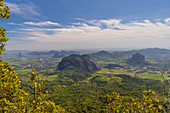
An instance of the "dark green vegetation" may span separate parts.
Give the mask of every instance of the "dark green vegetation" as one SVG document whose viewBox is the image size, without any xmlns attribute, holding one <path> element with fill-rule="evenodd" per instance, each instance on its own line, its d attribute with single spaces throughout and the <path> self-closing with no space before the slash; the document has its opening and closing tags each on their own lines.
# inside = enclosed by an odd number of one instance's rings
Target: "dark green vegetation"
<svg viewBox="0 0 170 113">
<path fill-rule="evenodd" d="M 26 91 L 30 91 L 31 82 L 29 80 L 28 74 L 31 73 L 31 66 L 35 66 L 34 67 L 42 77 L 47 79 L 42 91 L 48 90 L 49 94 L 48 99 L 54 102 L 63 106 L 67 111 L 74 112 L 91 112 L 95 111 L 98 112 L 102 110 L 104 105 L 106 107 L 105 98 L 105 94 L 110 94 L 115 91 L 120 94 L 123 98 L 124 103 L 129 101 L 130 97 L 137 98 L 142 98 L 142 91 L 151 89 L 154 90 L 160 96 L 158 97 L 163 98 L 162 94 L 164 88 L 161 82 L 161 71 L 168 60 L 162 59 L 162 57 L 158 58 L 145 56 L 146 60 L 150 64 L 146 65 L 135 65 L 126 63 L 128 58 L 131 58 L 134 53 L 130 51 L 124 52 L 110 52 L 102 51 L 94 53 L 87 55 L 72 55 L 68 57 L 62 58 L 63 57 L 53 58 L 57 51 L 45 52 L 40 52 L 36 53 L 32 52 L 17 52 L 6 52 L 3 56 L 4 59 L 10 62 L 10 64 L 14 66 L 22 82 L 22 88 L 26 90 Z M 168 67 L 165 71 L 165 79 L 169 78 L 169 70 Z M 89 55 L 95 62 L 99 66 L 100 70 L 96 71 L 97 68 L 94 62 L 90 60 Z M 62 62 L 69 64 L 70 65 L 63 68 L 59 65 L 63 65 Z M 94 71 L 89 71 L 88 66 L 92 66 L 96 70 Z M 154 50 L 158 51 L 157 47 L 156 49 L 152 49 L 154 53 Z M 160 56 L 165 52 L 160 52 Z M 169 85 L 167 81 L 165 85 Z M 151 50 L 151 49 L 146 49 L 146 51 Z M 59 70 L 56 70 L 58 66 Z M 162 102 L 165 100 L 162 98 Z M 81 53 L 80 51 L 76 53 Z"/>
<path fill-rule="evenodd" d="M 112 69 L 119 68 L 123 68 L 125 67 L 118 64 L 109 64 L 103 67 L 105 68 Z"/>
</svg>

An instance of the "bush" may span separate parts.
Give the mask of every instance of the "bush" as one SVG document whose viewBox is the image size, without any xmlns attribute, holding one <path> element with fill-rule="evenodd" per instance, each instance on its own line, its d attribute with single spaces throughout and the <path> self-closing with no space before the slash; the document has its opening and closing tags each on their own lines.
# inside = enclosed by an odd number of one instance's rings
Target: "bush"
<svg viewBox="0 0 170 113">
<path fill-rule="evenodd" d="M 135 112 L 140 113 L 138 112 L 142 113 L 144 112 L 148 113 L 152 113 L 163 112 L 163 106 L 160 104 L 158 99 L 156 99 L 156 95 L 154 91 L 150 90 L 148 91 L 143 91 L 143 96 L 141 97 L 143 97 L 140 101 L 137 99 L 131 98 L 128 102 L 124 102 L 122 101 L 123 99 L 121 98 L 119 93 L 113 92 L 112 95 L 106 95 L 106 101 L 107 105 L 105 106 L 104 107 L 103 111 L 108 113 L 112 113 L 127 112 L 133 113 Z"/>
</svg>

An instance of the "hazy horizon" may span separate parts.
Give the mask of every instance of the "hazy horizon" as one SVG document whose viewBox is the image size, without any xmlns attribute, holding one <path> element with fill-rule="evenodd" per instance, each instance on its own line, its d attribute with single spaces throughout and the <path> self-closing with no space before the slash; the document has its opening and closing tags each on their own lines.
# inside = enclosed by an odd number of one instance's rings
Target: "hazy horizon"
<svg viewBox="0 0 170 113">
<path fill-rule="evenodd" d="M 6 52 L 16 52 L 14 51 L 19 52 L 35 52 L 33 51 L 42 52 L 57 51 L 75 51 L 80 52 L 84 51 L 85 53 L 85 51 L 90 53 L 93 52 L 106 51 L 110 52 L 108 51 L 112 52 L 117 51 L 128 51 L 135 50 L 150 49 L 156 49 L 154 48 L 163 49 L 170 50 L 170 48 L 161 48 L 156 47 L 152 48 L 97 48 L 93 49 L 95 48 L 87 49 L 45 49 L 47 50 L 43 49 L 41 49 L 37 50 L 39 49 L 35 50 L 25 50 L 19 49 L 21 50 L 14 50 L 16 49 L 12 50 L 6 50 Z"/>
</svg>

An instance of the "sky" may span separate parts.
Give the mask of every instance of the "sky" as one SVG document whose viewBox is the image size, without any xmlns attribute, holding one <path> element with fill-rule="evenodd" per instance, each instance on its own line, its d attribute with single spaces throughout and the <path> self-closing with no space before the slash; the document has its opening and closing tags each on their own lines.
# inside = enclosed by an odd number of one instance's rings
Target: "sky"
<svg viewBox="0 0 170 113">
<path fill-rule="evenodd" d="M 166 48 L 170 49 L 170 0 L 47 0 L 4 0 L 11 10 L 11 20 L 0 20 L 0 26 L 6 29 L 7 35 L 9 39 L 6 46 L 7 50 L 59 50 L 63 49 L 67 50 L 80 49 L 95 49 L 102 48 L 100 49 L 121 48 L 131 49 L 148 48 L 153 48 L 157 47 L 162 48 Z"/>
</svg>

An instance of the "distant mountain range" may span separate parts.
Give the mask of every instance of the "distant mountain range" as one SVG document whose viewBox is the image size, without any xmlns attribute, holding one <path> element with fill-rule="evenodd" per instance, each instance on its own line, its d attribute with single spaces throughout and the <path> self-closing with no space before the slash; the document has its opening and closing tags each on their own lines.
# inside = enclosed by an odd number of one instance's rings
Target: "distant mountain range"
<svg viewBox="0 0 170 113">
<path fill-rule="evenodd" d="M 167 60 L 170 59 L 170 50 L 166 49 L 154 48 L 147 48 L 147 49 L 133 50 L 128 51 L 116 52 L 124 56 L 126 56 L 131 57 L 133 54 L 138 53 L 139 53 L 143 55 L 147 58 L 158 59 L 163 59 Z"/>
<path fill-rule="evenodd" d="M 126 57 L 127 59 L 131 58 L 133 54 L 139 53 L 143 55 L 147 58 L 155 59 L 170 60 L 170 50 L 166 49 L 156 48 L 149 48 L 145 49 L 134 50 L 124 51 L 118 51 L 114 52 L 110 53 L 112 52 L 102 51 L 98 51 L 100 52 L 90 54 L 90 55 L 92 58 L 92 59 L 96 58 L 100 58 L 102 59 L 103 57 L 107 57 L 116 58 L 114 59 L 119 58 Z"/>
<path fill-rule="evenodd" d="M 53 55 L 53 58 L 62 58 L 68 56 L 72 54 L 79 54 L 79 52 L 72 51 L 68 51 L 62 50 L 60 51 L 54 51 L 42 52 L 36 51 L 28 53 L 28 55 Z"/>
<path fill-rule="evenodd" d="M 115 52 L 104 51 L 104 50 L 93 53 L 90 53 L 91 52 L 90 50 L 89 55 L 92 59 L 98 58 L 96 59 L 101 59 L 102 61 L 102 59 L 107 57 L 108 58 L 116 58 L 114 59 L 125 57 L 128 59 L 131 58 L 132 55 L 136 53 L 139 53 L 143 55 L 147 58 L 155 59 L 170 60 L 170 50 L 166 49 L 158 48 L 148 48 L 146 49 L 133 50 L 123 51 L 113 51 Z M 9 51 L 4 53 L 4 55 L 12 54 L 17 55 L 20 53 L 22 53 L 24 55 L 50 55 L 54 58 L 61 58 L 66 57 L 72 54 L 80 54 L 85 53 L 80 51 L 79 52 L 75 51 L 67 51 L 63 50 L 59 51 L 54 51 L 54 50 L 52 51 L 43 52 L 39 51 L 28 52 L 24 51 Z M 87 53 L 89 52 L 87 51 L 85 52 Z"/>
</svg>

